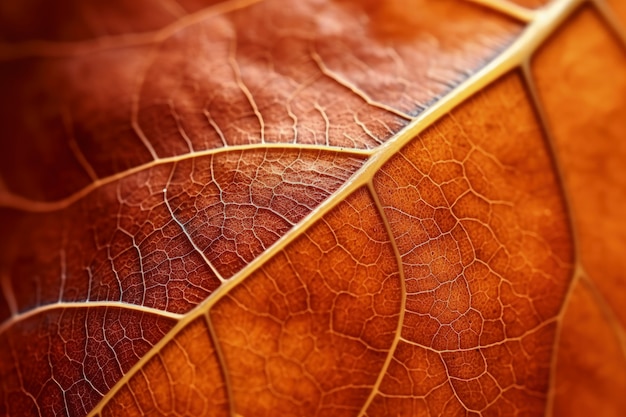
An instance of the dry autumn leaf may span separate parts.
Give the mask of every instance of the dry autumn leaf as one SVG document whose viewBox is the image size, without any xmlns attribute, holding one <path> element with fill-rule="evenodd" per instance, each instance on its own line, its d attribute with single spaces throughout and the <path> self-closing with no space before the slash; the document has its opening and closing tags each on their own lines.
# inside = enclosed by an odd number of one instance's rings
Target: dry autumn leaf
<svg viewBox="0 0 626 417">
<path fill-rule="evenodd" d="M 178 0 L 90 1 L 7 0 L 0 2 L 0 229 L 0 416 L 136 416 L 624 416 L 626 406 L 626 223 L 622 212 L 626 204 L 626 5 L 623 0 L 299 0 Z"/>
</svg>

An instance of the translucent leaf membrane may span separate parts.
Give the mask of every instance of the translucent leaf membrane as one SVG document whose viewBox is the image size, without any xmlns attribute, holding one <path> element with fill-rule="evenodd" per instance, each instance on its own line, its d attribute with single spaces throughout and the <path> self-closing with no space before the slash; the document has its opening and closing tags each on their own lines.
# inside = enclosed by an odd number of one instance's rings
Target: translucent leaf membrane
<svg viewBox="0 0 626 417">
<path fill-rule="evenodd" d="M 565 309 L 556 363 L 554 411 L 558 415 L 620 415 L 626 406 L 622 392 L 626 389 L 625 333 L 626 315 L 622 307 L 626 301 L 624 269 L 626 265 L 623 255 L 626 232 L 622 208 L 626 203 L 626 177 L 623 166 L 626 156 L 626 62 L 625 48 L 590 8 L 581 12 L 540 51 L 533 64 L 533 71 L 554 139 L 556 152 L 561 162 L 572 208 L 574 226 L 577 232 L 580 282 L 574 287 L 572 296 Z M 575 375 L 588 375 L 582 379 Z"/>
</svg>

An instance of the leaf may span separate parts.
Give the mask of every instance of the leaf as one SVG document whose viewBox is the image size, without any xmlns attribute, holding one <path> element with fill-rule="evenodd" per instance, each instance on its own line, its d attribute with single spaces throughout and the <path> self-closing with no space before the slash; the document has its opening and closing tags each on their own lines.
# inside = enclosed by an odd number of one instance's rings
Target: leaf
<svg viewBox="0 0 626 417">
<path fill-rule="evenodd" d="M 67 0 L 45 15 L 49 3 L 5 2 L 0 5 L 0 122 L 4 130 L 0 159 L 0 295 L 0 415 L 153 415 L 270 416 L 277 415 L 436 416 L 476 415 L 619 416 L 625 408 L 626 358 L 624 273 L 626 176 L 620 166 L 626 157 L 626 35 L 626 10 L 620 1 L 437 0 L 257 2 L 244 0 L 87 3 Z"/>
</svg>

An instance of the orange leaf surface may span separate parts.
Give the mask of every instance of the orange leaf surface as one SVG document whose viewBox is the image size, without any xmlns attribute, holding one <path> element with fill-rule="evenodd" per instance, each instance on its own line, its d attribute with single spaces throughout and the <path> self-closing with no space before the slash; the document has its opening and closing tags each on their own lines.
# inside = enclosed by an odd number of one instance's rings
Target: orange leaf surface
<svg viewBox="0 0 626 417">
<path fill-rule="evenodd" d="M 422 0 L 360 1 L 201 0 L 108 2 L 13 0 L 0 3 L 0 125 L 0 226 L 0 415 L 87 416 L 622 416 L 626 410 L 626 314 L 619 308 L 626 300 L 626 223 L 621 212 L 626 203 L 626 10 L 621 0 Z"/>
</svg>

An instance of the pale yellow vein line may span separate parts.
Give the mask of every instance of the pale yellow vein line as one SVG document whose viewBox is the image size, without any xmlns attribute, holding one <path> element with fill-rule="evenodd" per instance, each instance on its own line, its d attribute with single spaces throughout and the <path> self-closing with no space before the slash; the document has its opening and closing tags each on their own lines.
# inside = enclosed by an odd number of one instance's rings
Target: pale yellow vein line
<svg viewBox="0 0 626 417">
<path fill-rule="evenodd" d="M 140 312 L 159 316 L 175 320 L 181 320 L 185 315 L 166 311 L 154 308 L 122 302 L 110 301 L 96 301 L 66 302 L 64 301 L 40 306 L 22 313 L 15 314 L 5 321 L 0 324 L 0 335 L 12 326 L 20 322 L 43 313 L 57 310 L 80 309 L 107 308 L 116 308 Z"/>
<path fill-rule="evenodd" d="M 400 310 L 396 332 L 388 353 L 377 379 L 373 387 L 358 416 L 363 417 L 365 416 L 370 405 L 378 393 L 381 384 L 384 378 L 395 353 L 398 344 L 401 338 L 401 332 L 404 322 L 404 318 L 406 306 L 406 284 L 402 260 L 397 244 L 396 240 L 384 208 L 376 191 L 372 181 L 368 182 L 368 189 L 383 222 L 385 229 L 390 241 L 398 266 L 399 277 L 401 290 L 401 297 Z"/>
<path fill-rule="evenodd" d="M 415 137 L 468 98 L 492 83 L 513 69 L 519 67 L 585 0 L 554 0 L 549 6 L 537 12 L 535 19 L 515 42 L 506 50 L 483 68 L 467 79 L 451 92 L 422 113 L 386 143 L 375 149 L 372 155 L 356 173 L 336 192 L 301 221 L 298 226 L 291 229 L 274 244 L 239 272 L 179 321 L 177 325 L 126 373 L 104 397 L 89 415 L 92 416 L 100 412 L 104 406 L 153 356 L 157 355 L 165 344 L 174 337 L 187 325 L 195 319 L 208 311 L 223 297 L 294 240 L 356 190 L 368 184 L 379 169 L 405 145 Z"/>
<path fill-rule="evenodd" d="M 305 218 L 300 225 L 300 229 L 307 228 L 333 208 L 347 196 L 359 188 L 366 185 L 380 168 L 405 145 L 416 136 L 468 98 L 513 69 L 519 67 L 524 60 L 570 15 L 583 0 L 557 0 L 549 7 L 537 13 L 537 18 L 521 36 L 510 47 L 494 60 L 464 82 L 459 87 L 436 103 L 417 117 L 405 128 L 384 144 L 375 149 L 371 157 L 353 177 L 347 182 L 334 194 Z M 286 234 L 271 248 L 250 264 L 247 270 L 261 264 L 283 248 L 291 238 L 291 234 Z M 298 234 L 298 229 L 292 234 Z"/>
<path fill-rule="evenodd" d="M 153 46 L 143 64 L 142 68 L 138 73 L 136 77 L 136 89 L 133 94 L 130 112 L 131 126 L 135 134 L 140 140 L 151 156 L 153 160 L 158 160 L 160 159 L 155 149 L 143 130 L 139 121 L 140 104 L 141 98 L 141 93 L 146 81 L 149 72 L 155 61 L 158 54 L 158 46 Z"/>
<path fill-rule="evenodd" d="M 81 150 L 75 138 L 72 117 L 70 112 L 67 108 L 62 111 L 62 117 L 65 129 L 68 136 L 68 144 L 70 149 L 77 160 L 82 167 L 88 175 L 92 181 L 98 181 L 98 176 L 93 168 Z"/>
<path fill-rule="evenodd" d="M 203 304 L 200 305 L 178 321 L 178 323 L 137 362 L 133 366 L 128 372 L 124 374 L 108 392 L 104 395 L 100 401 L 88 415 L 87 417 L 92 417 L 99 415 L 108 402 L 115 396 L 122 387 L 126 386 L 133 376 L 140 372 L 144 367 L 153 357 L 157 356 L 170 341 L 191 322 L 202 315 L 207 313 L 208 309 L 202 308 Z"/>
<path fill-rule="evenodd" d="M 182 118 L 176 109 L 173 99 L 169 98 L 168 101 L 168 105 L 173 118 L 174 118 L 180 135 L 183 139 L 188 147 L 190 153 L 193 153 L 194 151 L 193 145 L 190 138 L 187 134 L 184 128 L 183 124 L 181 120 Z"/>
<path fill-rule="evenodd" d="M 535 19 L 536 11 L 521 6 L 506 0 L 462 0 L 468 2 L 475 3 L 498 12 L 506 15 L 512 18 L 525 23 L 530 23 Z"/>
<path fill-rule="evenodd" d="M 224 135 L 221 129 L 217 123 L 215 122 L 210 113 L 207 109 L 204 109 L 203 112 L 208 122 L 220 138 L 223 146 L 227 148 L 228 144 Z"/>
<path fill-rule="evenodd" d="M 0 208 L 5 207 L 32 213 L 51 212 L 61 210 L 68 207 L 92 192 L 101 187 L 144 170 L 158 166 L 210 155 L 217 155 L 222 153 L 258 150 L 269 150 L 320 151 L 362 157 L 368 157 L 373 154 L 374 150 L 358 149 L 320 145 L 267 143 L 265 144 L 239 145 L 212 149 L 171 157 L 157 159 L 110 176 L 101 178 L 73 194 L 65 198 L 51 202 L 30 200 L 21 196 L 0 191 Z"/>
<path fill-rule="evenodd" d="M 452 392 L 461 406 L 467 411 L 476 411 L 468 408 L 463 399 L 458 393 L 454 384 L 453 385 L 453 380 L 457 380 L 459 379 L 452 376 L 447 363 L 444 358 L 442 354 L 438 354 L 439 358 L 445 369 L 446 375 L 446 381 Z M 476 412 L 471 414 L 477 414 Z M 468 414 L 470 413 L 465 413 Z"/>
<path fill-rule="evenodd" d="M 205 318 L 212 341 L 216 351 L 216 354 L 224 380 L 226 390 L 227 394 L 227 398 L 229 403 L 229 413 L 231 417 L 235 417 L 235 407 L 231 381 L 227 371 L 227 368 L 222 349 L 218 339 L 210 316 L 207 311 Z"/>
<path fill-rule="evenodd" d="M 40 41 L 40 40 L 11 43 L 0 42 L 0 61 L 19 59 L 33 56 L 42 57 L 53 57 L 74 56 L 91 53 L 95 53 L 103 50 L 134 47 L 159 43 L 181 30 L 207 19 L 239 10 L 253 5 L 263 0 L 232 0 L 219 3 L 188 15 L 156 31 L 119 35 L 105 36 L 87 40 L 70 42 L 54 41 Z"/>
<path fill-rule="evenodd" d="M 446 353 L 474 352 L 478 349 L 486 349 L 504 345 L 511 342 L 520 342 L 527 337 L 535 334 L 544 329 L 558 320 L 558 317 L 554 317 L 544 321 L 531 328 L 526 330 L 518 336 L 512 337 L 507 337 L 499 341 L 493 342 L 491 343 L 479 344 L 475 346 L 467 348 L 449 349 L 437 349 L 405 338 L 400 335 L 400 340 L 408 344 L 437 354 Z"/>
<path fill-rule="evenodd" d="M 386 111 L 406 120 L 413 120 L 414 117 L 398 110 L 392 107 L 376 101 L 369 97 L 366 93 L 346 79 L 328 68 L 317 52 L 313 50 L 311 52 L 311 56 L 313 60 L 317 65 L 322 73 L 326 76 L 352 92 L 369 105 Z"/>
<path fill-rule="evenodd" d="M 171 207 L 167 197 L 167 188 L 163 188 L 163 196 L 164 202 L 169 212 L 171 217 L 174 221 L 180 228 L 194 249 L 201 257 L 207 265 L 216 276 L 221 282 L 225 282 L 225 280 L 213 264 L 206 256 L 203 250 L 199 248 L 194 240 L 187 230 L 185 226 L 175 215 Z M 169 182 L 176 168 L 174 167 L 170 176 Z"/>
<path fill-rule="evenodd" d="M 319 113 L 323 119 L 325 123 L 325 141 L 326 145 L 330 145 L 330 121 L 327 115 L 325 110 L 316 102 L 315 101 L 314 107 Z"/>
<path fill-rule="evenodd" d="M 242 77 L 241 70 L 236 58 L 236 39 L 232 39 L 228 60 L 233 71 L 237 84 L 245 96 L 255 115 L 259 123 L 261 135 L 260 137 L 261 143 L 265 143 L 265 123 L 263 117 L 255 100 L 254 97 L 245 83 Z"/>
<path fill-rule="evenodd" d="M 6 303 L 12 316 L 14 316 L 18 313 L 17 304 L 14 291 L 10 281 L 8 272 L 3 268 L 0 274 L 0 288 L 3 292 Z"/>
</svg>

